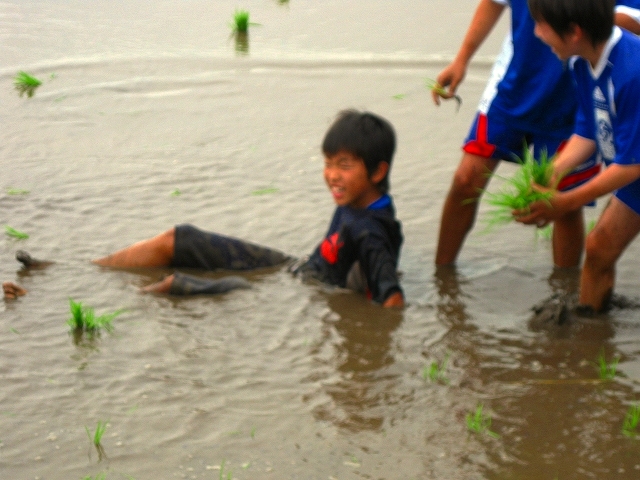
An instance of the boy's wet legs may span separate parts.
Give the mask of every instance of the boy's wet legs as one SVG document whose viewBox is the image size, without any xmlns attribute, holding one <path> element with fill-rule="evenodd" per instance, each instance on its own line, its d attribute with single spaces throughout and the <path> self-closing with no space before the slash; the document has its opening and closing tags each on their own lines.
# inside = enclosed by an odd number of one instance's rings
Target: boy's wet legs
<svg viewBox="0 0 640 480">
<path fill-rule="evenodd" d="M 175 228 L 171 229 L 156 236 L 136 243 L 105 257 L 93 260 L 93 263 L 101 266 L 117 268 L 131 268 L 160 267 L 169 266 L 174 255 L 175 233 Z"/>
<path fill-rule="evenodd" d="M 612 197 L 610 203 L 603 212 L 592 232 L 586 238 L 586 255 L 581 277 L 579 302 L 581 306 L 591 307 L 595 312 L 601 311 L 607 307 L 607 300 L 611 297 L 615 280 L 615 264 L 628 245 L 640 231 L 640 216 L 616 198 Z"/>
<path fill-rule="evenodd" d="M 561 268 L 571 268 L 579 266 L 584 248 L 585 230 L 583 209 L 569 213 L 553 223 L 552 246 L 554 266 Z"/>
<path fill-rule="evenodd" d="M 495 170 L 499 161 L 474 155 L 465 152 L 454 175 L 452 184 L 445 200 L 442 212 L 437 250 L 435 261 L 436 265 L 449 265 L 454 263 L 467 235 L 474 224 L 482 190 L 486 187 L 491 173 Z"/>
</svg>

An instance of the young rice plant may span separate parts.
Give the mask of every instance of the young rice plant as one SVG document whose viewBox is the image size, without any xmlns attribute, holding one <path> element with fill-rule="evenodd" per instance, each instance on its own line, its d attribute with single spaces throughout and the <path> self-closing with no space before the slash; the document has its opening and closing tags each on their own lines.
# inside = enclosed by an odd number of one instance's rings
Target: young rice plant
<svg viewBox="0 0 640 480">
<path fill-rule="evenodd" d="M 603 380 L 610 380 L 614 379 L 617 373 L 617 366 L 619 362 L 620 358 L 618 357 L 614 358 L 610 364 L 606 360 L 604 350 L 602 350 L 599 355 L 596 362 L 596 368 L 598 368 L 599 378 Z"/>
<path fill-rule="evenodd" d="M 41 85 L 41 81 L 29 74 L 23 71 L 19 71 L 17 75 L 14 78 L 14 87 L 18 90 L 21 97 L 26 93 L 28 97 L 32 97 L 34 94 L 36 88 Z"/>
<path fill-rule="evenodd" d="M 239 9 L 234 12 L 233 18 L 233 22 L 231 26 L 232 30 L 232 33 L 245 35 L 248 34 L 248 29 L 250 25 L 256 26 L 260 24 L 254 23 L 249 21 L 250 15 L 249 11 L 241 9 Z"/>
<path fill-rule="evenodd" d="M 28 234 L 18 230 L 8 225 L 5 225 L 5 231 L 8 236 L 18 239 L 25 239 L 30 238 Z"/>
<path fill-rule="evenodd" d="M 625 436 L 630 437 L 636 437 L 638 433 L 638 426 L 640 422 L 640 403 L 638 403 L 630 406 L 625 416 L 623 423 L 622 432 Z"/>
<path fill-rule="evenodd" d="M 85 429 L 90 440 L 95 447 L 98 453 L 99 461 L 106 457 L 106 454 L 102 445 L 101 442 L 102 437 L 108 425 L 108 421 L 103 422 L 98 420 L 95 431 L 92 435 L 88 427 L 85 426 Z"/>
<path fill-rule="evenodd" d="M 110 333 L 113 329 L 112 322 L 114 318 L 124 312 L 124 310 L 119 310 L 115 312 L 96 316 L 93 308 L 83 305 L 82 302 L 76 302 L 72 299 L 69 299 L 71 317 L 66 321 L 73 331 L 80 332 L 97 333 L 100 329 L 104 329 Z"/>
<path fill-rule="evenodd" d="M 483 404 L 479 403 L 476 408 L 475 412 L 469 412 L 466 417 L 466 421 L 468 429 L 473 432 L 478 433 L 485 433 L 493 438 L 499 438 L 498 434 L 490 430 L 491 424 L 491 417 L 483 412 Z"/>
<path fill-rule="evenodd" d="M 424 367 L 422 371 L 422 378 L 431 382 L 437 382 L 448 383 L 448 380 L 446 376 L 446 371 L 448 360 L 449 355 L 447 355 L 441 362 L 433 361 L 428 365 Z"/>
</svg>

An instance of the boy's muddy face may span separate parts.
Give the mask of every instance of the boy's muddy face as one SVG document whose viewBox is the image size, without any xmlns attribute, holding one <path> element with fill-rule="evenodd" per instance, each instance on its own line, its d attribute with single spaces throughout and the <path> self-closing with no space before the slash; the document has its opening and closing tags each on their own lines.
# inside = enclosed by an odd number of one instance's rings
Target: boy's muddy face
<svg viewBox="0 0 640 480">
<path fill-rule="evenodd" d="M 381 195 L 375 184 L 369 176 L 363 160 L 356 156 L 348 152 L 340 152 L 331 156 L 325 157 L 324 178 L 336 204 L 340 206 L 350 206 L 354 208 L 365 208 L 373 202 L 377 200 Z"/>
</svg>

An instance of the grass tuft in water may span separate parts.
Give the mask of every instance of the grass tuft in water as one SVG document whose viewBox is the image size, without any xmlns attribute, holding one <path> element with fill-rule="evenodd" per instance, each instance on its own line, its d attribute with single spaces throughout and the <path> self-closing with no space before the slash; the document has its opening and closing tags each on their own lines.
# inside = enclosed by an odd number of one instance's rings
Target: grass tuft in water
<svg viewBox="0 0 640 480">
<path fill-rule="evenodd" d="M 86 476 L 81 480 L 105 480 L 106 478 L 106 474 L 104 473 L 99 473 L 93 477 L 91 476 Z"/>
<path fill-rule="evenodd" d="M 8 236 L 18 239 L 25 239 L 30 238 L 28 234 L 18 230 L 8 225 L 5 225 L 5 231 Z"/>
<path fill-rule="evenodd" d="M 90 440 L 98 452 L 99 460 L 100 461 L 104 458 L 106 458 L 106 454 L 102 445 L 101 440 L 104 433 L 108 425 L 108 421 L 103 422 L 98 420 L 95 431 L 92 435 L 88 427 L 85 426 L 85 429 Z"/>
<path fill-rule="evenodd" d="M 249 11 L 241 9 L 239 9 L 234 12 L 233 19 L 231 26 L 233 33 L 240 34 L 248 34 L 249 26 L 259 26 L 260 24 L 249 21 L 250 17 Z"/>
<path fill-rule="evenodd" d="M 228 480 L 232 480 L 232 472 L 230 471 L 227 472 L 225 477 L 224 469 L 225 465 L 225 461 L 224 458 L 220 466 L 219 480 Z"/>
<path fill-rule="evenodd" d="M 506 181 L 506 185 L 497 193 L 484 191 L 488 203 L 496 208 L 488 212 L 488 227 L 509 223 L 515 220 L 511 212 L 516 209 L 525 209 L 532 203 L 538 201 L 549 201 L 552 194 L 537 192 L 531 188 L 534 183 L 542 186 L 555 188 L 555 185 L 550 185 L 553 172 L 553 157 L 549 158 L 544 151 L 537 161 L 528 148 L 524 148 L 523 158 L 517 158 L 520 167 L 511 178 L 500 177 Z M 469 203 L 476 200 L 472 199 Z"/>
<path fill-rule="evenodd" d="M 446 376 L 446 370 L 448 362 L 449 355 L 447 355 L 441 362 L 433 361 L 428 365 L 424 367 L 422 371 L 422 375 L 423 379 L 431 382 L 435 382 L 448 383 L 448 379 Z"/>
<path fill-rule="evenodd" d="M 19 71 L 14 78 L 14 85 L 16 89 L 19 93 L 21 97 L 26 93 L 29 98 L 33 96 L 37 87 L 41 85 L 41 81 L 29 74 L 23 71 Z"/>
<path fill-rule="evenodd" d="M 8 188 L 7 190 L 7 194 L 10 195 L 25 195 L 30 193 L 30 191 L 25 189 L 12 188 Z"/>
<path fill-rule="evenodd" d="M 638 434 L 638 426 L 640 422 L 640 402 L 630 406 L 626 414 L 623 422 L 622 433 L 626 436 L 631 438 L 635 438 Z"/>
<path fill-rule="evenodd" d="M 435 80 L 427 78 L 425 81 L 426 87 L 430 90 L 442 96 L 447 100 L 449 93 Z M 457 105 L 456 110 L 457 112 L 459 110 L 462 103 L 462 99 L 459 95 L 455 94 L 452 98 L 456 101 Z"/>
<path fill-rule="evenodd" d="M 80 332 L 97 333 L 100 329 L 104 329 L 110 333 L 113 329 L 112 320 L 123 312 L 125 310 L 118 310 L 115 312 L 96 316 L 93 308 L 83 305 L 82 302 L 76 302 L 72 299 L 69 299 L 71 317 L 66 321 L 74 332 Z"/>
<path fill-rule="evenodd" d="M 483 412 L 483 404 L 479 403 L 474 412 L 469 412 L 466 417 L 466 423 L 469 430 L 475 433 L 485 433 L 493 438 L 499 438 L 498 434 L 490 430 L 491 424 L 492 422 L 491 417 Z"/>
<path fill-rule="evenodd" d="M 604 350 L 601 350 L 595 364 L 599 374 L 599 378 L 603 380 L 610 380 L 614 379 L 617 373 L 617 366 L 619 362 L 620 358 L 618 357 L 614 358 L 612 362 L 608 363 L 605 356 Z"/>
</svg>

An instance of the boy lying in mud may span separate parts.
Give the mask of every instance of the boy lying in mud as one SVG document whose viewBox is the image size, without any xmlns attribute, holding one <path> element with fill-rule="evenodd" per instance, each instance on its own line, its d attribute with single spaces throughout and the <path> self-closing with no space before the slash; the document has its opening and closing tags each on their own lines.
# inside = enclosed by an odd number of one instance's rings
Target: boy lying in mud
<svg viewBox="0 0 640 480">
<path fill-rule="evenodd" d="M 331 285 L 362 291 L 373 301 L 387 307 L 404 307 L 404 299 L 397 272 L 400 249 L 403 239 L 400 223 L 396 220 L 394 206 L 389 193 L 389 174 L 396 143 L 394 128 L 384 119 L 371 113 L 348 110 L 340 113 L 326 134 L 322 146 L 325 158 L 324 179 L 337 206 L 325 237 L 308 258 L 297 260 L 278 251 L 215 233 L 203 231 L 191 225 L 179 225 L 154 237 L 136 243 L 94 262 L 102 267 L 118 268 L 165 267 L 199 269 L 206 271 L 219 270 L 245 271 L 288 263 L 291 271 L 303 278 L 312 278 Z M 213 294 L 249 286 L 248 281 L 234 275 L 217 280 L 176 272 L 159 282 L 145 287 L 143 291 L 176 295 Z M 27 292 L 13 282 L 4 282 L 3 287 L 5 298 L 15 298 Z M 17 258 L 28 268 L 38 262 L 24 252 Z"/>
</svg>

